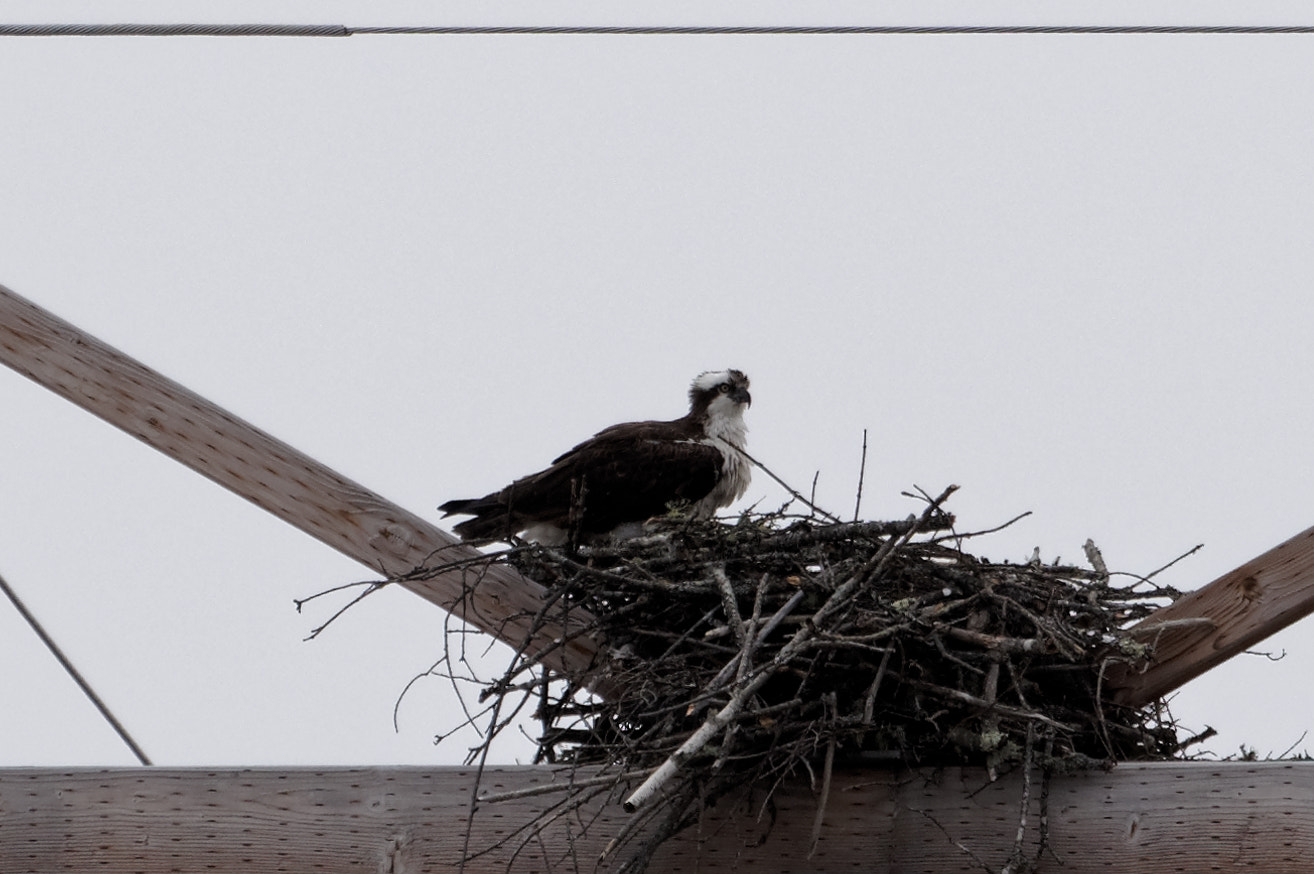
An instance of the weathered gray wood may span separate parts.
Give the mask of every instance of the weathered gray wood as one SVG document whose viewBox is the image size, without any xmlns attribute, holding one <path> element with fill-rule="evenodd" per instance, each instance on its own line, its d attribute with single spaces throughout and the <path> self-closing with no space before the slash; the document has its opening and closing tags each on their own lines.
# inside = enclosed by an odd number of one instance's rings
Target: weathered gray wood
<svg viewBox="0 0 1314 874">
<path fill-rule="evenodd" d="M 399 575 L 428 562 L 472 557 L 476 552 L 421 518 L 397 506 L 0 286 L 0 361 L 373 569 Z M 1314 610 L 1314 531 L 1313 527 L 1151 616 L 1138 626 L 1156 646 L 1157 662 L 1141 674 L 1113 668 L 1106 677 L 1107 687 L 1120 703 L 1139 705 L 1161 696 Z M 542 604 L 542 588 L 500 565 L 481 572 L 454 572 L 407 587 L 514 646 L 529 637 L 530 618 Z M 563 647 L 552 648 L 567 630 L 555 623 L 540 630 L 529 644 L 531 651 L 550 649 L 548 664 L 576 669 L 596 655 L 596 642 L 576 637 Z M 1213 628 L 1167 623 L 1201 617 L 1213 620 Z M 589 619 L 581 612 L 575 614 L 581 623 Z"/>
<path fill-rule="evenodd" d="M 0 870 L 8 874 L 94 870 L 112 872 L 226 871 L 431 872 L 456 870 L 469 820 L 465 809 L 475 771 L 469 768 L 255 769 L 77 769 L 0 769 Z M 1314 856 L 1314 763 L 1128 763 L 1113 769 L 1054 778 L 1048 801 L 1051 854 L 1042 858 L 1037 871 L 1070 874 L 1093 872 L 1263 871 L 1269 874 L 1306 873 Z M 982 771 L 958 769 L 920 773 L 846 768 L 837 771 L 818 852 L 807 860 L 814 800 L 805 783 L 791 785 L 777 799 L 774 830 L 755 847 L 767 825 L 756 821 L 758 809 L 718 805 L 702 826 L 678 837 L 658 855 L 653 871 L 854 872 L 973 872 L 1001 870 L 1014 845 L 1022 786 L 1016 775 L 988 785 Z M 570 871 L 570 853 L 590 872 L 602 849 L 628 819 L 616 803 L 600 811 L 587 836 L 580 837 L 579 821 L 553 829 L 511 861 L 514 842 L 468 864 L 470 873 Z M 483 805 L 472 821 L 470 848 L 483 850 L 529 821 L 557 797 L 547 795 Z M 504 792 L 563 779 L 549 768 L 492 768 L 484 775 L 483 792 Z M 1034 858 L 1040 809 L 1040 781 L 1035 779 L 1024 848 Z"/>
<path fill-rule="evenodd" d="M 1117 702 L 1137 707 L 1166 694 L 1213 667 L 1242 652 L 1314 611 L 1314 528 L 1308 529 L 1145 618 L 1135 628 L 1141 640 L 1154 646 L 1156 661 L 1143 673 L 1130 672 L 1120 668 L 1110 671 L 1106 681 Z M 1180 622 L 1205 618 L 1213 624 Z"/>
<path fill-rule="evenodd" d="M 479 553 L 430 523 L 343 476 L 0 285 L 0 361 L 375 571 L 398 576 L 421 566 L 472 557 Z M 542 606 L 543 589 L 503 565 L 485 569 L 453 572 L 425 581 L 406 583 L 407 587 L 484 631 L 517 647 L 528 638 L 531 619 Z M 573 668 L 588 664 L 597 649 L 592 641 L 577 638 L 553 650 L 546 663 Z M 539 652 L 566 634 L 562 624 L 550 624 L 535 634 L 528 651 Z M 589 617 L 577 612 L 580 623 Z"/>
</svg>

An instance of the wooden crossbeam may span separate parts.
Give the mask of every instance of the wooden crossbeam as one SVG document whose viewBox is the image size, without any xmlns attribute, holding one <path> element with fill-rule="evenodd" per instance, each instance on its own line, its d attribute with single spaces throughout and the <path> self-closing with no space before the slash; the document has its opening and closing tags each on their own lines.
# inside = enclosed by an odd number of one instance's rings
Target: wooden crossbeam
<svg viewBox="0 0 1314 874">
<path fill-rule="evenodd" d="M 373 570 L 394 577 L 421 567 L 474 558 L 480 553 L 420 517 L 396 505 L 0 285 L 0 361 L 5 364 Z M 569 635 L 560 621 L 532 630 L 533 618 L 543 606 L 543 588 L 502 564 L 457 570 L 404 586 L 512 646 L 526 645 L 529 653 L 545 653 L 544 664 L 571 669 L 587 665 L 597 652 L 593 641 Z M 590 620 L 582 611 L 572 615 L 580 624 Z"/>
<path fill-rule="evenodd" d="M 477 552 L 421 518 L 402 509 L 0 285 L 0 361 L 376 571 L 399 576 L 419 566 L 474 557 Z M 1313 527 L 1150 616 L 1137 626 L 1143 639 L 1155 647 L 1156 662 L 1140 674 L 1113 668 L 1104 681 L 1117 702 L 1135 706 L 1150 702 L 1314 611 L 1314 531 Z M 407 582 L 407 587 L 481 629 L 516 647 L 526 642 L 530 652 L 546 652 L 545 664 L 572 670 L 587 665 L 596 655 L 596 642 L 568 635 L 562 624 L 550 624 L 531 634 L 531 619 L 543 605 L 543 588 L 502 565 L 479 571 L 453 571 L 425 581 Z M 581 623 L 591 620 L 583 611 L 574 614 Z"/>
<path fill-rule="evenodd" d="M 1158 610 L 1134 627 L 1140 640 L 1153 646 L 1156 660 L 1146 671 L 1138 673 L 1119 668 L 1110 672 L 1107 682 L 1116 702 L 1138 707 L 1166 694 L 1222 662 L 1246 650 L 1314 611 L 1314 526 L 1231 571 L 1206 586 L 1186 594 L 1173 603 Z"/>
<path fill-rule="evenodd" d="M 675 837 L 659 850 L 650 871 L 846 874 L 850 872 L 969 872 L 1034 869 L 1015 863 L 1039 861 L 1034 871 L 1073 874 L 1263 871 L 1267 874 L 1305 874 L 1314 855 L 1314 762 L 1169 762 L 1054 775 L 1046 788 L 1034 772 L 1029 789 L 1016 771 L 991 784 L 983 769 L 947 768 L 923 773 L 842 766 L 834 774 L 819 843 L 809 858 L 816 798 L 805 779 L 784 783 L 765 816 L 760 795 L 744 805 L 727 800 L 706 809 L 703 823 Z M 480 804 L 472 819 L 467 808 L 476 777 L 474 768 L 143 768 L 44 768 L 0 770 L 0 872 L 98 871 L 117 874 L 182 871 L 457 872 L 463 853 L 483 853 L 465 864 L 465 873 L 612 871 L 625 854 L 613 852 L 608 864 L 595 864 L 610 840 L 632 821 L 616 799 L 563 817 L 537 837 L 521 829 L 563 797 L 559 794 L 525 794 L 570 781 L 566 773 L 547 767 L 488 768 L 479 791 L 513 797 Z M 1021 858 L 1008 867 L 1021 831 Z M 1039 843 L 1042 821 L 1047 829 L 1046 848 Z M 1025 792 L 1029 801 L 1024 824 L 1021 803 Z"/>
</svg>

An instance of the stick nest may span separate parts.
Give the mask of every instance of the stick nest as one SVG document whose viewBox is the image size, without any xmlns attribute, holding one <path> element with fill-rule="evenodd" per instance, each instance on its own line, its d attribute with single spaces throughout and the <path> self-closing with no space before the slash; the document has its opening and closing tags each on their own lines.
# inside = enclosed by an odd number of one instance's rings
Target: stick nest
<svg viewBox="0 0 1314 874">
<path fill-rule="evenodd" d="M 554 609 L 584 607 L 598 623 L 582 633 L 605 640 L 609 659 L 576 676 L 559 676 L 521 658 L 484 696 L 529 695 L 543 727 L 538 760 L 600 767 L 616 779 L 606 786 L 657 826 L 624 868 L 641 869 L 660 840 L 695 820 L 703 806 L 732 788 L 752 785 L 766 793 L 790 774 L 828 775 L 836 760 L 884 760 L 912 766 L 975 765 L 994 770 L 1033 761 L 1049 768 L 1173 757 L 1181 746 L 1162 702 L 1133 710 L 1104 701 L 1103 677 L 1112 663 L 1145 664 L 1149 649 L 1123 629 L 1177 594 L 1136 576 L 1129 585 L 1114 585 L 1092 544 L 1086 548 L 1094 569 L 1058 565 L 995 563 L 969 554 L 940 505 L 947 492 L 920 517 L 898 522 L 825 523 L 779 515 L 746 515 L 731 525 L 672 516 L 658 523 L 656 533 L 617 545 L 569 551 L 530 546 L 511 550 L 504 559 L 549 589 Z"/>
</svg>

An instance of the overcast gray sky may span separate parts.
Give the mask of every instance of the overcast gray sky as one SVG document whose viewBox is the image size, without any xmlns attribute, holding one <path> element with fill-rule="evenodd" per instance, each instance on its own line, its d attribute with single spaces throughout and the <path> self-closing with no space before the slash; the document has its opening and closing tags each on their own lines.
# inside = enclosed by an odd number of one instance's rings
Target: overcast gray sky
<svg viewBox="0 0 1314 874">
<path fill-rule="evenodd" d="M 688 379 L 705 368 L 740 367 L 753 377 L 750 451 L 801 489 L 819 472 L 819 503 L 851 514 L 864 427 L 871 435 L 863 515 L 899 519 L 916 508 L 900 490 L 962 485 L 952 504 L 964 529 L 987 528 L 1028 509 L 1033 516 L 972 546 L 992 559 L 1077 558 L 1090 536 L 1115 569 L 1146 573 L 1202 541 L 1207 547 L 1163 578 L 1193 589 L 1310 525 L 1314 294 L 1314 36 L 359 36 L 346 39 L 0 39 L 0 282 L 408 508 L 436 520 L 435 504 L 497 488 L 614 421 L 681 415 Z M 355 608 L 317 641 L 302 640 L 341 600 L 295 613 L 291 599 L 370 575 L 364 569 L 14 373 L 0 369 L 0 567 L 158 764 L 449 763 L 462 759 L 468 739 L 431 744 L 451 724 L 451 691 L 437 680 L 417 685 L 391 720 L 400 689 L 441 654 L 443 613 L 404 591 L 384 591 Z M 1137 3 L 999 4 L 442 4 L 268 3 L 194 3 L 185 20 L 383 24 L 693 24 L 1314 23 L 1305 3 Z M 131 756 L 7 605 L 0 604 L 0 764 L 131 764 Z M 1190 727 L 1216 726 L 1215 752 L 1282 752 L 1314 724 L 1314 706 L 1299 696 L 1314 660 L 1307 622 L 1265 644 L 1287 658 L 1241 657 L 1184 688 L 1173 708 Z M 178 3 L 0 3 L 3 22 L 179 21 Z M 742 503 L 778 504 L 784 495 L 761 475 Z M 500 749 L 503 762 L 526 754 L 523 741 Z"/>
</svg>

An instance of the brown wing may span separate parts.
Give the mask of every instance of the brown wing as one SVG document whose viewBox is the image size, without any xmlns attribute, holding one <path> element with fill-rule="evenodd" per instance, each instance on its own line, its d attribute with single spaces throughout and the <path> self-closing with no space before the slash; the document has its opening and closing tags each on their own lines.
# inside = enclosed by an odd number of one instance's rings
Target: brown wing
<svg viewBox="0 0 1314 874">
<path fill-rule="evenodd" d="M 723 459 L 719 449 L 689 440 L 673 423 L 657 422 L 614 426 L 560 456 L 548 469 L 520 479 L 501 491 L 473 501 L 452 501 L 439 508 L 449 513 L 470 513 L 476 517 L 454 527 L 467 540 L 499 539 L 537 522 L 569 527 L 573 495 L 583 488 L 582 512 L 576 522 L 581 533 L 598 535 L 624 523 L 639 521 L 663 513 L 672 501 L 695 502 L 708 494 L 719 478 Z"/>
</svg>

